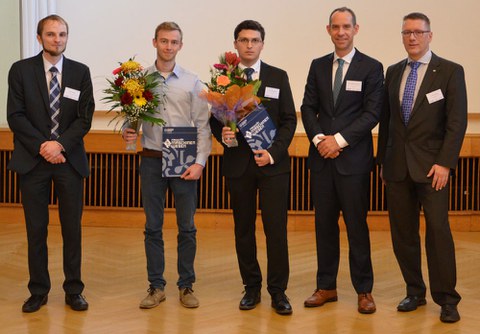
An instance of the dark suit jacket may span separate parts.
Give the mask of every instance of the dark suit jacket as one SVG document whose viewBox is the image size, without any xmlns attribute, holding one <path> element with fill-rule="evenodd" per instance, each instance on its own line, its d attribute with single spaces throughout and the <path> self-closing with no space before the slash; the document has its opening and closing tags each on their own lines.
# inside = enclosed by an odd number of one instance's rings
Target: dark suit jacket
<svg viewBox="0 0 480 334">
<path fill-rule="evenodd" d="M 287 73 L 279 68 L 274 67 L 262 62 L 260 69 L 260 74 L 261 86 L 258 92 L 258 97 L 264 97 L 266 87 L 278 88 L 280 91 L 278 99 L 270 98 L 262 103 L 265 107 L 277 130 L 275 138 L 271 146 L 268 151 L 274 160 L 275 164 L 265 166 L 260 169 L 265 175 L 275 175 L 290 172 L 290 166 L 288 149 L 295 132 L 297 119 L 295 107 Z M 228 148 L 224 145 L 223 172 L 224 176 L 229 177 L 238 177 L 242 175 L 248 165 L 250 159 L 253 159 L 253 154 L 251 149 L 241 134 L 237 132 L 238 147 Z M 212 132 L 217 140 L 222 143 L 222 129 L 224 125 L 212 116 L 210 122 Z"/>
<path fill-rule="evenodd" d="M 381 110 L 381 103 L 383 83 L 383 69 L 382 64 L 356 50 L 355 54 L 345 76 L 337 101 L 337 105 L 334 107 L 332 87 L 332 70 L 334 54 L 332 53 L 312 61 L 307 80 L 304 97 L 301 109 L 303 124 L 311 144 L 309 151 L 309 168 L 314 171 L 320 171 L 327 161 L 318 152 L 317 148 L 313 145 L 312 140 L 316 134 L 333 135 L 339 132 L 348 143 L 338 157 L 332 161 L 340 174 L 345 175 L 360 174 L 370 172 L 373 165 L 373 148 L 371 131 L 379 121 Z M 354 81 L 361 82 L 361 91 L 346 90 L 347 81 Z"/>
<path fill-rule="evenodd" d="M 404 60 L 388 68 L 386 76 L 383 113 L 380 125 L 377 163 L 383 165 L 383 176 L 386 181 L 401 181 L 406 177 L 407 171 L 415 182 L 431 183 L 431 179 L 427 178 L 428 171 L 436 164 L 453 169 L 457 167 L 457 162 L 467 125 L 467 99 L 463 67 L 433 54 L 413 107 L 408 126 L 403 124 L 399 94 L 402 76 L 408 60 Z M 434 102 L 429 102 L 427 95 L 438 90 L 443 94 L 444 98 Z"/>
<path fill-rule="evenodd" d="M 50 138 L 51 121 L 49 113 L 49 92 L 45 76 L 43 59 L 41 53 L 36 56 L 14 63 L 10 70 L 8 80 L 9 86 L 7 106 L 7 118 L 9 126 L 14 134 L 14 150 L 8 168 L 22 174 L 28 173 L 43 159 L 39 153 L 41 144 Z M 83 142 L 83 138 L 90 128 L 94 109 L 93 89 L 89 70 L 87 66 L 64 57 L 62 73 L 59 130 L 60 137 L 56 140 L 65 148 L 65 155 L 67 160 L 79 174 L 85 177 L 89 175 L 89 170 Z M 66 87 L 80 91 L 80 95 L 78 101 L 63 96 Z"/>
</svg>

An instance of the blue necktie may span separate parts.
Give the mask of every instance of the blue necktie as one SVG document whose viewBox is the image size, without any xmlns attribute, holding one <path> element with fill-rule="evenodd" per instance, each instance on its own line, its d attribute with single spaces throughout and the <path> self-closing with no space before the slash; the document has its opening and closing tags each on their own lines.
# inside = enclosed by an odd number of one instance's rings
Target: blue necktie
<svg viewBox="0 0 480 334">
<path fill-rule="evenodd" d="M 333 93 L 334 105 L 336 105 L 336 102 L 342 85 L 343 75 L 343 66 L 345 61 L 344 60 L 339 58 L 338 60 L 337 58 L 338 66 L 335 75 L 333 89 Z"/>
<path fill-rule="evenodd" d="M 50 115 L 51 119 L 51 134 L 50 139 L 58 139 L 59 135 L 58 131 L 59 125 L 60 101 L 60 87 L 57 76 L 58 72 L 57 68 L 53 66 L 50 70 L 52 77 L 49 86 Z"/>
<path fill-rule="evenodd" d="M 404 91 L 401 108 L 404 121 L 404 124 L 407 125 L 408 124 L 413 105 L 416 85 L 417 79 L 417 70 L 420 64 L 419 62 L 412 62 L 408 65 L 412 68 L 407 78 Z"/>
<path fill-rule="evenodd" d="M 252 76 L 255 70 L 252 68 L 246 68 L 245 67 L 244 72 L 246 76 L 247 82 L 249 82 L 253 80 Z"/>
</svg>

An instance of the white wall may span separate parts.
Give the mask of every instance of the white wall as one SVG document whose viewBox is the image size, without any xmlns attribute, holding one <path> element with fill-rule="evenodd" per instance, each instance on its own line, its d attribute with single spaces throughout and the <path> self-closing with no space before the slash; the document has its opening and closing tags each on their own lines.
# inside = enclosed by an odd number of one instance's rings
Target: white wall
<svg viewBox="0 0 480 334">
<path fill-rule="evenodd" d="M 346 1 L 284 0 L 245 0 L 237 2 L 214 0 L 101 0 L 59 0 L 57 6 L 58 13 L 70 23 L 70 35 L 66 56 L 83 62 L 91 67 L 98 110 L 107 110 L 108 106 L 101 103 L 102 91 L 106 86 L 105 78 L 111 76 L 111 71 L 118 63 L 134 55 L 143 65 L 149 65 L 154 61 L 155 55 L 151 42 L 156 25 L 163 21 L 176 21 L 184 30 L 184 46 L 177 59 L 179 63 L 195 72 L 205 81 L 209 79 L 209 66 L 216 62 L 219 54 L 233 49 L 233 29 L 243 19 L 255 19 L 262 23 L 266 30 L 266 37 L 262 60 L 284 69 L 289 73 L 297 110 L 301 104 L 305 82 L 311 60 L 332 51 L 332 44 L 325 29 L 330 11 L 345 4 L 356 12 L 360 31 L 356 38 L 355 43 L 358 49 L 379 60 L 387 66 L 405 57 L 400 32 L 403 15 L 415 11 L 425 12 L 431 18 L 434 37 L 431 46 L 433 51 L 439 55 L 462 64 L 465 68 L 469 93 L 469 113 L 480 113 L 480 65 L 478 60 L 480 23 L 479 16 L 480 2 L 476 0 L 422 0 L 385 1 L 381 0 Z"/>
<path fill-rule="evenodd" d="M 19 1 L 7 0 L 0 1 L 0 44 L 2 47 L 0 54 L 0 127 L 7 126 L 6 119 L 6 108 L 8 84 L 8 72 L 11 65 L 20 58 L 20 16 Z"/>
</svg>

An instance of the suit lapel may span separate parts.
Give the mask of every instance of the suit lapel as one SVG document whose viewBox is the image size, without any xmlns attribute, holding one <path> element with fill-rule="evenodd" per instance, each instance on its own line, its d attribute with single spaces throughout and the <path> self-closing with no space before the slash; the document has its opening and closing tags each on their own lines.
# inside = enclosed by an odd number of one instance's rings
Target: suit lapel
<svg viewBox="0 0 480 334">
<path fill-rule="evenodd" d="M 261 61 L 260 70 L 260 74 L 259 79 L 262 83 L 257 94 L 258 96 L 263 97 L 264 97 L 265 93 L 265 88 L 267 84 L 267 82 L 270 77 L 269 72 L 270 70 L 269 65 Z"/>
<path fill-rule="evenodd" d="M 38 88 L 41 93 L 42 99 L 44 103 L 45 110 L 49 118 L 49 108 L 50 110 L 49 103 L 49 90 L 47 86 L 44 63 L 43 62 L 42 52 L 38 55 L 37 55 L 35 68 L 34 70 L 35 74 L 35 78 Z"/>
<path fill-rule="evenodd" d="M 431 85 L 435 82 L 438 70 L 439 64 L 438 59 L 432 52 L 432 57 L 428 66 L 426 70 L 425 75 L 422 82 L 417 95 L 411 114 L 411 120 L 415 115 L 416 111 L 419 109 L 422 104 L 426 99 L 426 95 L 430 90 Z"/>
</svg>

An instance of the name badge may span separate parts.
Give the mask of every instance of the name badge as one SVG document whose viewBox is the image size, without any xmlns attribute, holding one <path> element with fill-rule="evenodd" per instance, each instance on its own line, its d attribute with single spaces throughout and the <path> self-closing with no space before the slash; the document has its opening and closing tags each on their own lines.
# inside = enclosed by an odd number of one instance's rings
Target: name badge
<svg viewBox="0 0 480 334">
<path fill-rule="evenodd" d="M 359 81 L 347 80 L 346 85 L 346 90 L 348 91 L 352 91 L 361 92 L 362 90 L 362 81 Z"/>
<path fill-rule="evenodd" d="M 79 100 L 80 92 L 79 90 L 74 89 L 67 87 L 66 87 L 64 91 L 63 97 L 76 101 L 78 101 Z"/>
<path fill-rule="evenodd" d="M 427 94 L 426 95 L 426 96 L 428 100 L 429 104 L 431 104 L 433 103 L 441 100 L 444 99 L 443 93 L 442 93 L 441 89 L 438 89 L 434 91 Z"/>
<path fill-rule="evenodd" d="M 280 90 L 279 88 L 267 87 L 265 89 L 265 95 L 263 95 L 267 98 L 269 98 L 278 99 L 279 97 Z"/>
</svg>

